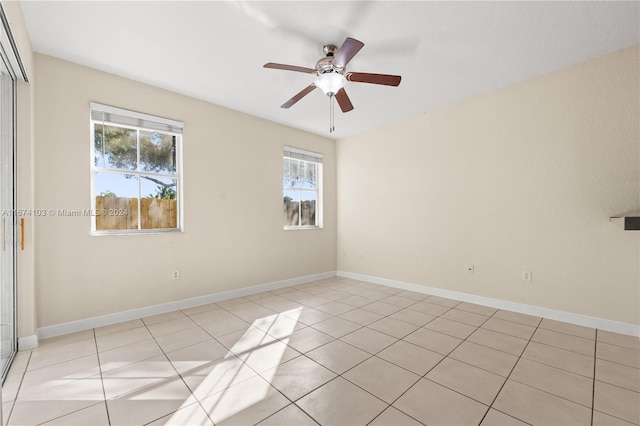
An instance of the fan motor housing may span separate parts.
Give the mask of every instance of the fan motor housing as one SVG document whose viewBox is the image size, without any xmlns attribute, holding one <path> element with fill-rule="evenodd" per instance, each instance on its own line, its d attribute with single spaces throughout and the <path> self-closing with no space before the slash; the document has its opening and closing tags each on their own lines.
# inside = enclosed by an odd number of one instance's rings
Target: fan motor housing
<svg viewBox="0 0 640 426">
<path fill-rule="evenodd" d="M 323 51 L 326 56 L 318 60 L 316 64 L 315 68 L 318 74 L 323 74 L 335 72 L 342 74 L 344 73 L 344 69 L 340 69 L 333 66 L 334 53 L 338 50 L 337 46 L 332 44 L 328 44 L 323 46 Z"/>
</svg>

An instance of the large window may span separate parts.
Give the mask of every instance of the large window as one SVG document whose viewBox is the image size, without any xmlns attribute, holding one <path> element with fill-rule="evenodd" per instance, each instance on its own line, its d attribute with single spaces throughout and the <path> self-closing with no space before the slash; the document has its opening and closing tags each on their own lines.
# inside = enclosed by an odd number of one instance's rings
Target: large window
<svg viewBox="0 0 640 426">
<path fill-rule="evenodd" d="M 322 228 L 322 154 L 305 151 L 293 148 L 285 147 L 284 152 L 283 183 L 284 215 L 284 229 Z"/>
<path fill-rule="evenodd" d="M 180 230 L 181 181 L 180 160 L 183 123 L 104 105 L 91 103 L 92 219 L 92 232 L 96 234 L 123 233 L 137 233 Z"/>
</svg>

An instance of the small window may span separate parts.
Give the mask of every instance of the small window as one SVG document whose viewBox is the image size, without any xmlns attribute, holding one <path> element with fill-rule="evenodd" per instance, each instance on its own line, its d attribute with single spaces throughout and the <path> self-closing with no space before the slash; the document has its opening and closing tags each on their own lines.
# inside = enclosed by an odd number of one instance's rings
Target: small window
<svg viewBox="0 0 640 426">
<path fill-rule="evenodd" d="M 284 152 L 283 183 L 283 191 L 284 229 L 299 229 L 322 228 L 322 154 L 305 151 L 293 148 L 285 147 Z"/>
<path fill-rule="evenodd" d="M 138 233 L 180 230 L 181 207 L 181 180 L 180 159 L 183 123 L 104 105 L 91 103 L 91 158 L 92 180 L 92 233 L 97 234 L 122 233 Z"/>
</svg>

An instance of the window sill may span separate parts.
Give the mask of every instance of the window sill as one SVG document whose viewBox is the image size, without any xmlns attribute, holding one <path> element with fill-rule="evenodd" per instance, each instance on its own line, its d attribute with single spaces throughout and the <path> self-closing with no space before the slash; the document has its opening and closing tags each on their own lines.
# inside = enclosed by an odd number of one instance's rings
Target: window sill
<svg viewBox="0 0 640 426">
<path fill-rule="evenodd" d="M 183 233 L 182 229 L 156 229 L 152 230 L 140 230 L 131 232 L 121 231 L 91 231 L 90 235 L 99 237 L 108 236 L 124 236 L 147 235 L 162 235 L 178 233 Z"/>
<path fill-rule="evenodd" d="M 324 227 L 314 226 L 310 226 L 306 227 L 284 227 L 283 230 L 288 231 L 296 231 L 315 230 L 322 230 L 323 228 Z"/>
</svg>

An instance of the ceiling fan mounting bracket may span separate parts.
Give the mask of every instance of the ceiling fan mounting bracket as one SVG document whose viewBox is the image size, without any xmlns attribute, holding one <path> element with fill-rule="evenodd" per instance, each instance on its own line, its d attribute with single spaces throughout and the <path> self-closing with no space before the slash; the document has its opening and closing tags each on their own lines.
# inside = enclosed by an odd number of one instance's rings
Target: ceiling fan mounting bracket
<svg viewBox="0 0 640 426">
<path fill-rule="evenodd" d="M 323 46 L 323 51 L 326 57 L 334 57 L 335 53 L 338 49 L 339 48 L 335 45 L 331 44 L 328 44 Z"/>
</svg>

